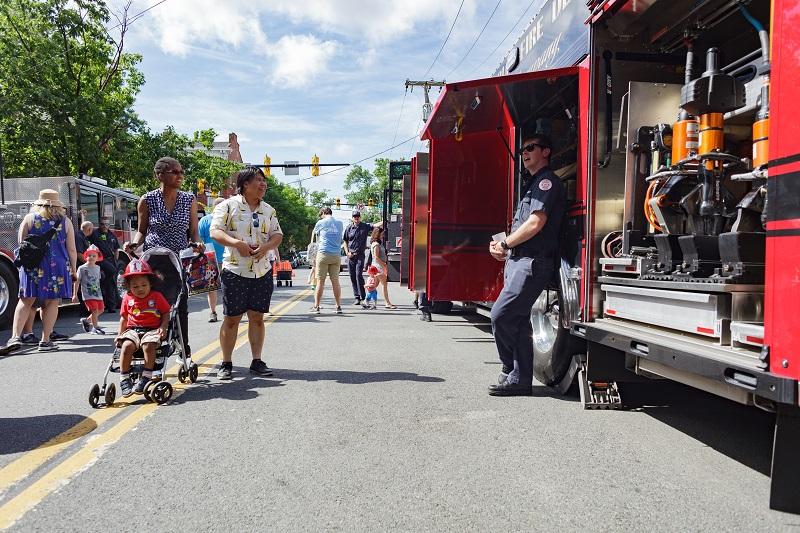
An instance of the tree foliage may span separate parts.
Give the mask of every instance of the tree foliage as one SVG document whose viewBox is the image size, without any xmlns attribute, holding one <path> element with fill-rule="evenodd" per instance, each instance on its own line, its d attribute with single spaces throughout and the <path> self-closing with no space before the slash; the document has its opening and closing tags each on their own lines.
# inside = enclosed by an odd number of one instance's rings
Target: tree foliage
<svg viewBox="0 0 800 533">
<path fill-rule="evenodd" d="M 107 176 L 115 166 L 112 154 L 119 154 L 127 144 L 135 141 L 130 136 L 143 126 L 133 109 L 135 98 L 145 80 L 136 67 L 142 56 L 123 52 L 127 18 L 121 19 L 116 39 L 106 31 L 112 16 L 102 0 L 16 0 L 12 2 L 0 2 L 0 131 L 7 174 L 20 176 L 33 175 L 71 175 L 82 173 Z"/>
<path fill-rule="evenodd" d="M 388 186 L 388 172 L 389 158 L 377 158 L 375 162 L 375 168 L 373 173 L 357 164 L 353 166 L 344 181 L 345 197 L 348 204 L 355 205 L 362 204 L 367 207 L 371 200 L 374 206 L 366 208 L 362 214 L 362 218 L 366 221 L 372 222 L 380 220 L 380 213 L 379 206 L 383 198 L 383 192 Z"/>
</svg>

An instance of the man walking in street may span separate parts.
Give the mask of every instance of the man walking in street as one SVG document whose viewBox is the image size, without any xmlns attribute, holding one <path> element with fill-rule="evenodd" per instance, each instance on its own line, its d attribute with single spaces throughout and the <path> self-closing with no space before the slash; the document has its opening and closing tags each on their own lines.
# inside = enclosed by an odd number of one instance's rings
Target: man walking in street
<svg viewBox="0 0 800 533">
<path fill-rule="evenodd" d="M 220 343 L 223 359 L 217 373 L 218 379 L 232 380 L 232 355 L 238 334 L 238 328 L 242 317 L 246 312 L 248 319 L 248 336 L 252 357 L 250 372 L 262 376 L 271 376 L 272 372 L 262 360 L 262 353 L 265 331 L 263 315 L 268 312 L 273 288 L 273 281 L 271 267 L 267 256 L 269 251 L 276 249 L 284 238 L 274 209 L 263 200 L 267 187 L 266 177 L 261 169 L 254 167 L 247 167 L 235 174 L 237 194 L 216 206 L 212 218 L 210 235 L 212 239 L 225 247 L 221 276 L 224 320 L 220 329 Z"/>
<path fill-rule="evenodd" d="M 556 261 L 560 253 L 559 243 L 561 222 L 566 211 L 566 194 L 561 180 L 549 167 L 552 145 L 548 136 L 536 134 L 525 139 L 520 152 L 527 176 L 522 185 L 522 193 L 513 221 L 511 234 L 500 242 L 491 241 L 488 252 L 499 261 L 506 261 L 503 288 L 491 311 L 491 319 L 496 345 L 503 367 L 498 384 L 488 387 L 491 396 L 528 396 L 532 395 L 533 360 L 532 326 L 530 320 L 531 308 L 542 291 L 553 277 Z"/>
<path fill-rule="evenodd" d="M 120 247 L 117 237 L 110 231 L 108 218 L 101 218 L 98 229 L 93 232 L 89 239 L 101 252 L 103 260 L 98 263 L 103 273 L 102 286 L 102 290 L 105 308 L 106 312 L 113 312 L 117 309 L 119 296 L 117 288 L 118 258 Z"/>
<path fill-rule="evenodd" d="M 318 243 L 318 249 L 315 260 L 317 285 L 315 291 L 315 301 L 311 311 L 316 314 L 320 314 L 320 304 L 323 292 L 326 275 L 330 277 L 335 301 L 337 314 L 341 314 L 341 289 L 339 280 L 340 264 L 340 252 L 342 244 L 343 223 L 333 218 L 331 207 L 325 207 L 320 210 L 321 219 L 316 224 L 312 233 Z"/>
<path fill-rule="evenodd" d="M 365 253 L 367 246 L 367 240 L 373 229 L 373 225 L 365 222 L 361 222 L 361 213 L 357 210 L 352 211 L 352 221 L 345 230 L 343 239 L 345 252 L 348 258 L 348 268 L 354 296 L 354 305 L 360 305 L 366 296 L 364 285 L 363 273 L 365 262 Z M 382 225 L 382 222 L 375 225 L 378 226 Z"/>
</svg>

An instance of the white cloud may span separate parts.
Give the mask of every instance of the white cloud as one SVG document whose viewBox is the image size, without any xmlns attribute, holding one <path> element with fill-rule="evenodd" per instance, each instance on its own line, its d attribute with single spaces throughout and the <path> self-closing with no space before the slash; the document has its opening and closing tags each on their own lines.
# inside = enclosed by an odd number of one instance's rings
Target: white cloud
<svg viewBox="0 0 800 533">
<path fill-rule="evenodd" d="M 275 65 L 272 76 L 272 84 L 293 87 L 303 87 L 309 84 L 313 79 L 327 70 L 327 65 L 337 51 L 337 43 L 333 41 L 321 41 L 314 36 L 306 35 L 286 35 L 266 49 L 266 54 L 275 60 Z"/>
</svg>

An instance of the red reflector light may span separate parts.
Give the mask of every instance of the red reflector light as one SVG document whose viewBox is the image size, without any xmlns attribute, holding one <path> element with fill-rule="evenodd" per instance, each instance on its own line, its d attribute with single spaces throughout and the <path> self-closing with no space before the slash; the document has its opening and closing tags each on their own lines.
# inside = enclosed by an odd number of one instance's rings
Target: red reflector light
<svg viewBox="0 0 800 533">
<path fill-rule="evenodd" d="M 626 266 L 625 269 L 625 271 L 635 271 L 636 269 L 636 267 L 634 266 Z"/>
<path fill-rule="evenodd" d="M 606 314 L 612 315 L 616 315 L 616 311 L 611 309 L 607 309 L 609 310 L 606 310 Z"/>
<path fill-rule="evenodd" d="M 763 338 L 756 337 L 752 336 L 746 336 L 745 339 L 748 342 L 754 343 L 758 344 L 763 345 Z"/>
<path fill-rule="evenodd" d="M 701 327 L 697 327 L 696 330 L 698 333 L 702 333 L 712 335 L 716 332 L 713 329 L 709 328 Z"/>
</svg>

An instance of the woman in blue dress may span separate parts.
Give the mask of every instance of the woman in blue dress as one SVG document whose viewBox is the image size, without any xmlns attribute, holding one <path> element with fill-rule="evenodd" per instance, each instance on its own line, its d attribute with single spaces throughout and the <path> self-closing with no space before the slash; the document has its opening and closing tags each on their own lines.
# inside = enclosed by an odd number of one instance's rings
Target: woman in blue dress
<svg viewBox="0 0 800 533">
<path fill-rule="evenodd" d="M 41 340 L 38 347 L 38 351 L 54 351 L 59 348 L 50 339 L 58 314 L 61 298 L 71 299 L 73 295 L 73 283 L 77 257 L 72 222 L 66 215 L 66 211 L 57 191 L 50 189 L 45 189 L 39 192 L 39 197 L 33 204 L 30 212 L 23 220 L 19 230 L 19 243 L 29 235 L 38 235 L 46 233 L 53 227 L 57 230 L 50 242 L 49 249 L 36 269 L 19 268 L 19 299 L 15 312 L 12 329 L 12 336 L 7 345 L 19 344 L 24 327 L 32 313 L 35 313 L 35 304 L 38 299 L 41 304 L 43 328 Z"/>
</svg>

